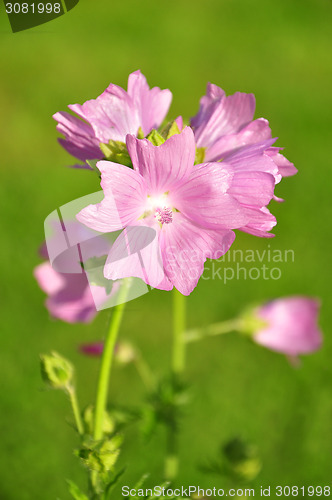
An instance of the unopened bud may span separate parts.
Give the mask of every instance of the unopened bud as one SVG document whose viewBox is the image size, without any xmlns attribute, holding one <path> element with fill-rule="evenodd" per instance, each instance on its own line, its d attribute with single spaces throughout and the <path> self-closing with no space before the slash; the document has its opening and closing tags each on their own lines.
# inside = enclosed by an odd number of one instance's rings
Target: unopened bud
<svg viewBox="0 0 332 500">
<path fill-rule="evenodd" d="M 73 365 L 67 360 L 54 351 L 49 355 L 41 355 L 41 371 L 43 380 L 51 387 L 55 389 L 68 389 L 72 381 L 74 370 Z"/>
</svg>

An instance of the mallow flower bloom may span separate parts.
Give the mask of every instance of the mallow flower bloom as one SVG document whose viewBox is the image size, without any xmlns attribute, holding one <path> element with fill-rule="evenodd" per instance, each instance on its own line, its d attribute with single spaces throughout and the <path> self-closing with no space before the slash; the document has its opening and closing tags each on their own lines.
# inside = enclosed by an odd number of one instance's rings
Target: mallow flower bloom
<svg viewBox="0 0 332 500">
<path fill-rule="evenodd" d="M 100 161 L 97 166 L 101 173 L 101 186 L 104 192 L 104 198 L 100 204 L 86 206 L 77 216 L 78 220 L 90 228 L 102 232 L 110 232 L 126 228 L 115 242 L 108 255 L 104 270 L 105 278 L 113 280 L 130 276 L 137 276 L 153 287 L 169 290 L 175 287 L 184 295 L 190 295 L 204 269 L 204 263 L 207 258 L 218 258 L 228 251 L 235 238 L 233 230 L 255 222 L 257 215 L 252 207 L 259 209 L 269 203 L 273 195 L 274 177 L 270 173 L 247 170 L 248 159 L 237 158 L 238 169 L 226 162 L 195 164 L 196 145 L 192 129 L 188 126 L 179 134 L 174 135 L 158 147 L 146 139 L 138 139 L 132 135 L 127 136 L 127 148 L 133 164 L 133 169 L 112 162 Z M 144 245 L 134 243 L 146 235 L 145 229 L 154 230 L 156 246 L 150 245 L 138 252 Z"/>
<path fill-rule="evenodd" d="M 199 111 L 191 120 L 191 125 L 194 130 L 197 146 L 205 149 L 205 161 L 213 161 L 228 160 L 229 156 L 240 148 L 244 148 L 249 145 L 260 144 L 264 147 L 264 153 L 270 157 L 276 165 L 280 178 L 296 174 L 297 170 L 280 152 L 281 148 L 272 146 L 276 139 L 270 141 L 272 137 L 268 121 L 263 118 L 253 120 L 255 109 L 255 95 L 238 92 L 227 97 L 224 91 L 216 85 L 209 83 L 207 87 L 206 95 L 201 98 Z"/>
<path fill-rule="evenodd" d="M 93 320 L 97 313 L 110 299 L 114 298 L 120 287 L 120 283 L 112 283 L 103 277 L 101 265 L 105 260 L 109 245 L 106 239 L 98 237 L 84 226 L 75 221 L 65 221 L 62 225 L 52 224 L 53 234 L 40 247 L 39 254 L 45 261 L 34 269 L 34 276 L 39 286 L 48 296 L 45 302 L 46 307 L 52 317 L 56 318 L 69 323 L 84 322 L 89 322 Z M 58 240 L 66 234 L 67 239 L 69 234 L 71 238 L 80 236 L 80 255 L 75 247 L 68 247 L 66 251 L 61 254 L 62 259 L 60 263 L 55 260 L 52 265 L 49 259 L 48 248 L 52 250 Z M 80 260 L 76 262 L 77 258 L 82 259 L 84 254 L 84 271 L 81 267 Z M 64 264 L 67 272 L 60 272 L 58 267 Z"/>
<path fill-rule="evenodd" d="M 34 275 L 41 289 L 48 295 L 45 304 L 51 316 L 69 323 L 84 322 L 91 322 L 96 315 L 97 311 L 94 299 L 100 302 L 108 300 L 105 288 L 89 284 L 86 274 L 60 273 L 53 269 L 48 261 L 37 266 L 34 270 Z M 90 286 L 94 288 L 92 296 Z"/>
<path fill-rule="evenodd" d="M 144 76 L 139 70 L 129 74 L 127 91 L 114 84 L 110 84 L 107 88 L 98 98 L 87 101 L 82 105 L 76 104 L 67 107 L 79 116 L 74 116 L 66 112 L 58 112 L 52 117 L 58 122 L 57 129 L 65 138 L 59 138 L 59 143 L 73 156 L 84 162 L 95 159 L 102 159 L 104 155 L 100 148 L 100 143 L 107 144 L 110 140 L 124 142 L 127 134 L 137 135 L 140 128 L 145 136 L 160 126 L 168 111 L 172 98 L 172 93 L 168 89 L 162 90 L 157 87 L 150 89 Z M 87 164 L 75 166 L 89 168 Z"/>
<path fill-rule="evenodd" d="M 291 296 L 271 301 L 256 309 L 255 316 L 262 321 L 262 325 L 255 332 L 253 336 L 254 341 L 274 351 L 280 352 L 292 357 L 312 352 L 320 348 L 322 341 L 322 334 L 318 325 L 318 317 L 320 305 L 318 300 L 303 296 Z"/>
</svg>

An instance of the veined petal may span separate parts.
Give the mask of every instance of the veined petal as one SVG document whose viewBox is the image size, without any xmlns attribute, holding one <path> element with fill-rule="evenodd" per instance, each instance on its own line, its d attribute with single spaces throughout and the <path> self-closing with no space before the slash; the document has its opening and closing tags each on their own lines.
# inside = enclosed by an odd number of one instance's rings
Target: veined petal
<svg viewBox="0 0 332 500">
<path fill-rule="evenodd" d="M 101 159 L 103 156 L 99 147 L 99 143 L 94 134 L 92 127 L 78 118 L 65 112 L 59 112 L 53 115 L 53 117 L 58 123 L 57 130 L 65 136 L 65 140 L 61 138 L 57 140 L 70 154 L 83 161 L 87 159 Z"/>
<path fill-rule="evenodd" d="M 264 172 L 273 175 L 276 183 L 280 182 L 281 176 L 277 166 L 273 160 L 266 152 L 270 146 L 270 145 L 274 143 L 276 139 L 269 139 L 269 140 L 258 143 L 257 144 L 247 145 L 227 155 L 225 162 L 229 163 L 234 168 L 235 172 L 254 171 Z"/>
<path fill-rule="evenodd" d="M 115 242 L 110 251 L 104 269 L 105 278 L 114 280 L 129 277 L 136 277 L 142 279 L 146 284 L 158 289 L 169 290 L 173 287 L 164 272 L 162 258 L 160 250 L 158 236 L 160 229 L 157 223 L 147 226 L 144 221 L 140 221 L 139 225 L 126 228 L 120 235 Z"/>
<path fill-rule="evenodd" d="M 266 207 L 259 208 L 251 207 L 244 207 L 247 215 L 250 220 L 244 227 L 238 228 L 242 231 L 259 237 L 264 237 L 269 238 L 274 237 L 274 234 L 268 232 L 277 224 L 276 219 L 270 212 Z"/>
<path fill-rule="evenodd" d="M 77 215 L 77 219 L 87 226 L 97 231 L 104 232 L 109 232 L 121 229 L 134 222 L 143 214 L 147 195 L 146 183 L 140 174 L 129 168 L 122 165 L 106 161 L 99 161 L 97 166 L 101 173 L 101 186 L 104 192 L 105 197 L 101 202 L 95 205 L 90 205 L 86 207 Z"/>
<path fill-rule="evenodd" d="M 279 151 L 284 148 L 274 147 L 269 147 L 265 152 L 265 154 L 272 158 L 272 159 L 278 168 L 278 172 L 282 177 L 286 177 L 295 175 L 298 171 L 294 165 L 293 163 L 292 163 L 286 158 L 281 154 L 280 155 Z"/>
<path fill-rule="evenodd" d="M 131 135 L 127 135 L 127 148 L 133 163 L 134 169 L 142 175 L 147 183 L 150 195 L 159 194 L 163 191 L 168 191 L 179 184 L 190 175 L 194 164 L 196 150 L 194 136 L 190 127 L 186 127 L 181 134 L 177 134 L 168 139 L 165 143 L 159 146 L 154 146 L 149 140 L 145 139 L 140 140 Z"/>
<path fill-rule="evenodd" d="M 110 139 L 118 141 L 124 141 L 126 133 L 131 133 L 136 134 L 140 125 L 138 110 L 135 109 L 126 91 L 117 85 L 111 84 L 99 97 L 87 101 L 82 105 L 76 104 L 67 106 L 73 111 L 90 123 L 96 136 L 100 142 L 107 143 Z"/>
<path fill-rule="evenodd" d="M 156 129 L 160 126 L 166 115 L 170 106 L 172 98 L 172 94 L 168 89 L 162 90 L 158 87 L 150 89 L 148 85 L 145 77 L 139 70 L 129 75 L 128 82 L 128 93 L 132 100 L 135 108 L 139 110 L 140 124 L 145 135 L 149 134 L 152 129 Z"/>
<path fill-rule="evenodd" d="M 268 121 L 262 118 L 255 120 L 244 127 L 239 132 L 222 136 L 206 150 L 205 159 L 208 161 L 216 161 L 222 159 L 226 159 L 229 154 L 247 145 L 258 143 L 265 141 L 271 138 L 271 130 Z"/>
<path fill-rule="evenodd" d="M 200 119 L 200 125 L 195 128 L 195 137 L 198 147 L 209 147 L 217 141 L 221 136 L 236 133 L 253 119 L 255 108 L 255 98 L 253 94 L 248 94 L 238 92 L 227 97 L 224 95 L 218 99 L 214 99 L 204 112 L 204 119 Z M 195 117 L 191 124 L 196 122 Z"/>
<path fill-rule="evenodd" d="M 225 92 L 221 88 L 214 84 L 208 83 L 207 86 L 206 95 L 200 99 L 200 107 L 198 112 L 195 117 L 191 118 L 191 126 L 196 129 L 203 123 L 207 122 L 213 110 L 213 105 L 218 103 L 223 96 L 224 98 Z"/>
<path fill-rule="evenodd" d="M 206 163 L 208 164 L 195 165 L 194 169 L 187 181 L 178 187 L 173 194 L 175 207 L 187 217 L 195 223 L 199 224 L 204 227 L 213 229 L 220 228 L 234 229 L 244 225 L 248 220 L 242 209 L 241 205 L 233 196 L 228 193 L 233 181 L 233 168 L 225 163 Z"/>
<path fill-rule="evenodd" d="M 235 172 L 233 179 L 232 184 L 228 191 L 228 193 L 233 195 L 235 199 L 242 204 L 260 207 L 267 205 L 271 200 L 273 196 L 275 184 L 275 180 L 272 175 L 264 172 L 245 171 Z"/>
<path fill-rule="evenodd" d="M 165 225 L 161 229 L 159 238 L 161 251 L 163 258 L 164 268 L 167 276 L 171 283 L 184 295 L 188 295 L 192 292 L 204 270 L 204 263 L 207 258 L 217 258 L 221 255 L 227 252 L 234 240 L 234 232 L 225 230 L 217 231 L 205 229 L 194 224 L 180 213 L 175 213 L 173 224 Z"/>
</svg>

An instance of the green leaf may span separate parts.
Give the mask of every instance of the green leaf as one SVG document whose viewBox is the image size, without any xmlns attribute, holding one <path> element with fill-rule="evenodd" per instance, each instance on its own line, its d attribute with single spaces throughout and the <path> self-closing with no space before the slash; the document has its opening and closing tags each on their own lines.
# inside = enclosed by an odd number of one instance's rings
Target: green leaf
<svg viewBox="0 0 332 500">
<path fill-rule="evenodd" d="M 156 130 L 152 130 L 148 136 L 147 137 L 148 140 L 155 146 L 159 146 L 165 142 L 165 139 L 163 138 L 161 134 L 159 134 Z"/>
<path fill-rule="evenodd" d="M 67 480 L 67 482 L 69 487 L 69 491 L 72 497 L 76 500 L 89 500 L 89 499 L 79 488 L 75 483 L 70 480 Z"/>
<path fill-rule="evenodd" d="M 141 477 L 134 486 L 134 488 L 133 489 L 137 491 L 137 490 L 142 488 L 143 485 L 149 476 L 149 474 L 143 474 Z M 129 496 L 130 500 L 136 499 L 136 495 L 134 496 Z"/>
<path fill-rule="evenodd" d="M 119 471 L 106 486 L 105 491 L 106 500 L 109 500 L 110 498 L 110 494 L 117 483 L 124 473 L 126 469 L 125 467 Z"/>
</svg>

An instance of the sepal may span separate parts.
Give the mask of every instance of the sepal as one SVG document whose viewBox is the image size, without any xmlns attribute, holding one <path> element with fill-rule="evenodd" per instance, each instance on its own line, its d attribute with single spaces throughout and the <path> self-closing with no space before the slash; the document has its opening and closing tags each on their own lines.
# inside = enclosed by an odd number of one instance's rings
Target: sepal
<svg viewBox="0 0 332 500">
<path fill-rule="evenodd" d="M 100 142 L 100 148 L 105 157 L 106 160 L 121 164 L 128 167 L 132 168 L 132 163 L 131 159 L 127 150 L 126 144 L 120 141 L 115 141 L 111 140 L 106 144 Z"/>
</svg>

